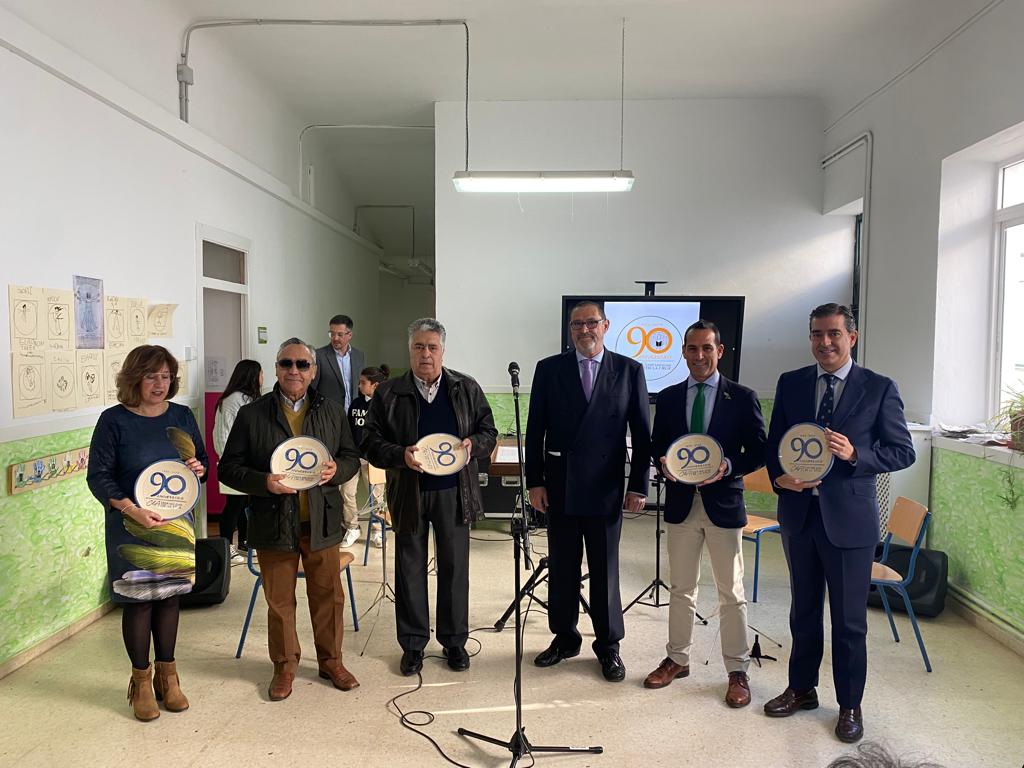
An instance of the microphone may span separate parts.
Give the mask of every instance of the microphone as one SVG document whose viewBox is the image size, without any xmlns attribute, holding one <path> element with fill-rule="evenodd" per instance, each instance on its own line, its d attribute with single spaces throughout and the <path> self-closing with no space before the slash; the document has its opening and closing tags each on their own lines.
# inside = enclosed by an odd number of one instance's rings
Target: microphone
<svg viewBox="0 0 1024 768">
<path fill-rule="evenodd" d="M 511 386 L 515 388 L 519 388 L 519 376 L 520 368 L 518 363 L 514 361 L 509 363 L 508 372 L 511 378 Z"/>
</svg>

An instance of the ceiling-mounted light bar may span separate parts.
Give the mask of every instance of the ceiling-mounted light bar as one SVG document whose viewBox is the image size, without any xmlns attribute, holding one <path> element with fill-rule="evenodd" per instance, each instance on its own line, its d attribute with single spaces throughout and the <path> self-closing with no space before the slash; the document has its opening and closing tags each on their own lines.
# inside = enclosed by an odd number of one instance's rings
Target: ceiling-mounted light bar
<svg viewBox="0 0 1024 768">
<path fill-rule="evenodd" d="M 454 172 L 453 182 L 457 192 L 480 193 L 566 193 L 589 192 L 624 192 L 632 189 L 635 178 L 633 172 L 623 169 L 624 139 L 625 22 L 623 17 L 622 24 L 620 72 L 620 170 L 597 171 L 471 171 L 469 165 L 469 115 L 468 104 L 469 60 L 467 55 L 465 126 L 466 160 L 465 170 Z"/>
<path fill-rule="evenodd" d="M 635 179 L 632 171 L 622 170 L 607 171 L 549 171 L 509 172 L 489 171 L 455 172 L 453 180 L 455 187 L 460 192 L 564 193 L 569 192 L 615 192 L 630 191 Z"/>
</svg>

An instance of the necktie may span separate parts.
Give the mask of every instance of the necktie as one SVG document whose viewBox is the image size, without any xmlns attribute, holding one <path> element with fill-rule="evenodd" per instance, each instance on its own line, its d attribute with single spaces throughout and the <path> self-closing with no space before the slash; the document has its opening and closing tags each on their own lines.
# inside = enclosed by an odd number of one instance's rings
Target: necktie
<svg viewBox="0 0 1024 768">
<path fill-rule="evenodd" d="M 582 377 L 582 384 L 585 396 L 588 402 L 591 398 L 594 381 L 593 365 L 594 361 L 591 359 L 586 359 L 581 362 L 583 366 Z"/>
<path fill-rule="evenodd" d="M 824 374 L 826 389 L 819 406 L 816 418 L 816 422 L 823 427 L 830 427 L 833 414 L 834 406 L 835 382 L 837 377 L 831 374 Z"/>
<path fill-rule="evenodd" d="M 697 383 L 697 391 L 695 395 L 691 412 L 690 425 L 690 432 L 695 433 L 701 433 L 705 432 L 704 421 L 705 400 L 704 395 L 705 383 Z"/>
</svg>

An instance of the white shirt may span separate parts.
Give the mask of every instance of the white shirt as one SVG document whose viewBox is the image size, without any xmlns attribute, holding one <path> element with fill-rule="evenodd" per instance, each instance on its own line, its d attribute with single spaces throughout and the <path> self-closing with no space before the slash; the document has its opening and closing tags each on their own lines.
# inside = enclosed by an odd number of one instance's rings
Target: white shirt
<svg viewBox="0 0 1024 768">
<path fill-rule="evenodd" d="M 704 391 L 704 424 L 700 425 L 700 431 L 706 434 L 711 420 L 721 376 L 720 372 L 716 370 L 706 381 L 702 382 L 705 386 Z M 687 424 L 691 422 L 694 400 L 696 396 L 698 382 L 691 374 L 687 380 L 687 397 L 686 406 Z M 691 423 L 690 429 L 695 432 L 694 427 Z"/>
<path fill-rule="evenodd" d="M 854 364 L 851 357 L 842 367 L 831 373 L 837 379 L 834 383 L 833 411 L 838 404 L 845 385 L 845 379 L 849 374 Z M 814 413 L 816 418 L 822 400 L 827 389 L 827 385 L 825 375 L 829 373 L 818 364 L 817 369 L 818 376 L 816 388 L 815 407 Z"/>
<path fill-rule="evenodd" d="M 294 412 L 297 412 L 301 409 L 305 399 L 305 395 L 304 395 L 294 402 L 282 392 L 280 395 L 281 401 L 284 406 Z"/>
<path fill-rule="evenodd" d="M 440 386 L 443 373 L 442 369 L 442 373 L 434 383 L 430 384 L 414 375 L 413 376 L 414 381 L 420 394 L 428 404 L 432 402 L 436 396 Z"/>
<path fill-rule="evenodd" d="M 344 354 L 339 353 L 335 350 L 336 357 L 341 371 L 344 384 L 345 396 L 344 408 L 347 413 L 352 400 L 352 386 L 351 382 L 352 378 L 351 361 L 351 346 L 349 346 Z"/>
</svg>

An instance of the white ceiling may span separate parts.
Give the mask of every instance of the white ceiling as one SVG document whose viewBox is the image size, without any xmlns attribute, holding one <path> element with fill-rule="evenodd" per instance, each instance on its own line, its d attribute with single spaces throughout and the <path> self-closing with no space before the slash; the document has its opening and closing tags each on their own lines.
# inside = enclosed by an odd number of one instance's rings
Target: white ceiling
<svg viewBox="0 0 1024 768">
<path fill-rule="evenodd" d="M 467 19 L 471 35 L 471 100 L 535 100 L 618 99 L 620 86 L 621 18 L 626 17 L 625 91 L 627 99 L 796 95 L 821 98 L 829 122 L 915 61 L 991 0 L 666 0 L 650 2 L 601 2 L 597 0 L 421 0 L 403 2 L 375 0 L 179 0 L 195 18 Z M 214 35 L 307 123 L 433 124 L 433 102 L 464 99 L 464 34 L 461 27 L 390 28 L 262 27 L 203 30 L 192 37 L 195 52 Z M 359 204 L 414 204 L 417 209 L 417 255 L 433 261 L 433 155 L 431 134 L 334 131 L 330 138 L 331 156 Z M 407 218 L 383 212 L 371 220 L 391 258 L 408 256 L 409 246 Z"/>
</svg>

